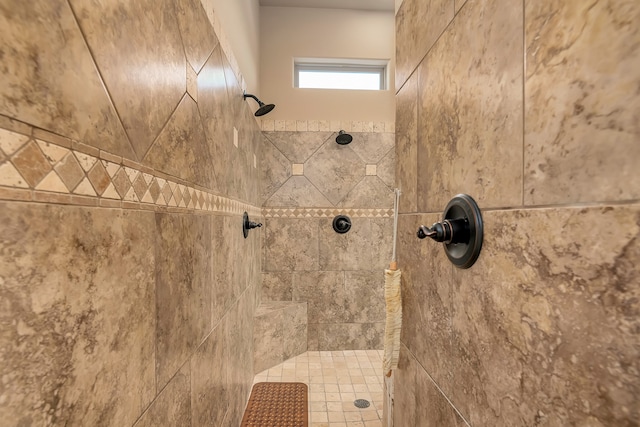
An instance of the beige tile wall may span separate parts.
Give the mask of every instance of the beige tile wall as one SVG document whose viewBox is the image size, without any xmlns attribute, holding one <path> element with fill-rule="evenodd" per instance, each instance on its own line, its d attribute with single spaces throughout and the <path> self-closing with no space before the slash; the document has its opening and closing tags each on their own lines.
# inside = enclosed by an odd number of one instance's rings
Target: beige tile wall
<svg viewBox="0 0 640 427">
<path fill-rule="evenodd" d="M 265 131 L 265 153 L 262 168 L 262 199 L 264 204 L 265 234 L 263 253 L 263 300 L 308 302 L 308 350 L 381 349 L 385 318 L 383 292 L 384 270 L 391 259 L 393 203 L 395 168 L 394 133 L 380 131 L 354 132 L 351 144 L 342 146 L 334 142 L 338 132 L 318 128 L 314 131 Z M 335 215 L 348 215 L 352 220 L 352 228 L 347 234 L 337 234 L 331 226 Z"/>
<path fill-rule="evenodd" d="M 632 1 L 568 2 L 454 1 L 428 2 L 405 0 L 397 15 L 397 182 L 402 191 L 398 262 L 403 274 L 403 323 L 401 361 L 395 376 L 395 425 L 481 426 L 550 425 L 638 425 L 640 421 L 640 375 L 639 300 L 640 212 L 639 198 L 640 120 L 640 32 L 634 23 L 640 18 L 640 5 Z M 485 226 L 484 248 L 476 264 L 468 270 L 454 269 L 438 245 L 415 238 L 417 227 L 438 220 L 447 201 L 457 193 L 469 193 L 482 207 Z"/>
<path fill-rule="evenodd" d="M 260 298 L 261 231 L 252 231 L 247 240 L 241 236 L 242 213 L 247 210 L 255 220 L 261 220 L 259 173 L 256 160 L 261 157 L 262 134 L 250 108 L 242 101 L 242 89 L 199 1 L 89 3 L 63 0 L 24 2 L 11 0 L 3 3 L 0 24 L 0 149 L 0 372 L 0 416 L 4 425 L 239 426 L 253 378 L 253 315 Z M 234 126 L 239 132 L 239 146 L 233 146 Z"/>
</svg>

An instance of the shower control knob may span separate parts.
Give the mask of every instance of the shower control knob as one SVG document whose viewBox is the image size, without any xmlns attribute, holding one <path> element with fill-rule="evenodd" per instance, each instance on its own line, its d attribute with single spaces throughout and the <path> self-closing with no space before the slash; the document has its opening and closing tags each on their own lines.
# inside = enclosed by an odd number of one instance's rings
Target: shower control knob
<svg viewBox="0 0 640 427">
<path fill-rule="evenodd" d="M 469 230 L 468 221 L 463 218 L 450 220 L 446 219 L 439 223 L 435 223 L 429 228 L 423 225 L 421 225 L 417 233 L 418 238 L 423 239 L 428 237 L 437 242 L 454 243 L 468 242 L 469 238 Z"/>
<path fill-rule="evenodd" d="M 445 208 L 442 221 L 435 223 L 430 227 L 420 225 L 416 236 L 421 239 L 429 238 L 437 242 L 443 243 L 445 252 L 450 261 L 457 267 L 464 269 L 471 267 L 477 259 L 481 250 L 483 238 L 483 224 L 481 212 L 477 204 L 468 194 L 458 194 L 448 204 Z"/>
</svg>

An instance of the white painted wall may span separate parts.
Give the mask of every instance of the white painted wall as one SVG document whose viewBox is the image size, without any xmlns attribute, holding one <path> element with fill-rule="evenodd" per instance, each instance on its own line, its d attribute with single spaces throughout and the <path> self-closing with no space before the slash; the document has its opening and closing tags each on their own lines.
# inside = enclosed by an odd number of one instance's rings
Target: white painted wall
<svg viewBox="0 0 640 427">
<path fill-rule="evenodd" d="M 260 11 L 260 99 L 266 103 L 275 103 L 277 107 L 264 118 L 284 120 L 326 120 L 395 122 L 394 76 L 395 34 L 395 20 L 393 12 L 382 12 L 335 9 L 274 7 L 262 6 Z M 293 61 L 295 57 L 363 58 L 368 59 L 391 59 L 389 70 L 390 82 L 386 91 L 356 91 L 309 89 L 298 89 L 293 87 Z"/>
<path fill-rule="evenodd" d="M 200 0 L 215 26 L 219 24 L 226 37 L 246 84 L 247 91 L 260 96 L 259 79 L 260 41 L 259 43 L 260 11 L 259 0 Z"/>
</svg>

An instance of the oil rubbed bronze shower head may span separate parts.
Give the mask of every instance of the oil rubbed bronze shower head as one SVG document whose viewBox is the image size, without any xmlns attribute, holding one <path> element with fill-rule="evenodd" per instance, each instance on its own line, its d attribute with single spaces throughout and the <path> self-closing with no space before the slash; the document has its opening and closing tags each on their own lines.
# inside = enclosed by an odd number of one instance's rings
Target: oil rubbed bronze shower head
<svg viewBox="0 0 640 427">
<path fill-rule="evenodd" d="M 350 134 L 346 133 L 344 130 L 340 130 L 338 135 L 336 138 L 336 143 L 340 145 L 346 145 L 352 142 L 353 138 Z"/>
<path fill-rule="evenodd" d="M 248 97 L 252 98 L 259 103 L 259 107 L 257 111 L 256 109 L 255 116 L 259 117 L 268 113 L 275 108 L 275 104 L 265 104 L 261 101 L 254 95 L 245 93 L 244 91 L 243 96 L 243 97 L 246 101 L 247 96 Z"/>
</svg>

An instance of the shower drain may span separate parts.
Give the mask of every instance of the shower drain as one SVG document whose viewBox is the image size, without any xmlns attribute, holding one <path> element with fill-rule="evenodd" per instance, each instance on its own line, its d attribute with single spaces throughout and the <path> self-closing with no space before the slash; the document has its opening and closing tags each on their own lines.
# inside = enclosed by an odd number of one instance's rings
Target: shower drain
<svg viewBox="0 0 640 427">
<path fill-rule="evenodd" d="M 354 401 L 354 405 L 359 408 L 366 408 L 370 406 L 370 402 L 368 400 L 362 399 L 358 399 Z"/>
</svg>

